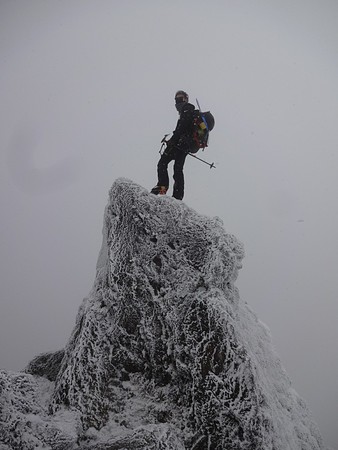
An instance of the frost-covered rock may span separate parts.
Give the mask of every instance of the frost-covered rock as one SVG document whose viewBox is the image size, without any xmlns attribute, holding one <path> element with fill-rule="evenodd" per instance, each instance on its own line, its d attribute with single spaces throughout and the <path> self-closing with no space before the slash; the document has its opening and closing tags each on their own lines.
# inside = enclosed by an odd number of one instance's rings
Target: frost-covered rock
<svg viewBox="0 0 338 450">
<path fill-rule="evenodd" d="M 48 405 L 54 388 L 54 384 L 43 378 L 33 376 L 28 374 L 8 372 L 0 370 L 0 450 L 24 450 L 43 449 L 70 450 L 79 448 L 76 443 L 79 429 L 81 429 L 80 421 L 76 412 L 71 413 L 62 408 L 52 417 L 48 415 Z"/>
<path fill-rule="evenodd" d="M 55 381 L 59 371 L 62 360 L 64 356 L 64 349 L 59 351 L 46 353 L 39 355 L 32 360 L 29 364 L 25 370 L 25 372 L 42 377 L 44 377 L 51 381 Z"/>
<path fill-rule="evenodd" d="M 37 402 L 40 379 L 28 374 L 16 375 L 28 381 L 30 396 L 28 412 L 54 428 L 56 437 L 61 417 L 65 418 L 68 411 L 68 426 L 64 428 L 60 446 L 45 440 L 46 448 L 67 449 L 244 450 L 311 450 L 324 449 L 320 435 L 304 403 L 295 392 L 273 349 L 268 331 L 246 304 L 241 301 L 234 283 L 244 254 L 242 246 L 235 237 L 225 232 L 220 219 L 201 216 L 181 202 L 169 197 L 155 197 L 129 180 L 119 179 L 113 185 L 104 218 L 103 241 L 97 265 L 97 274 L 93 289 L 80 308 L 74 330 L 61 360 L 61 353 L 40 356 L 29 365 L 28 372 L 45 376 L 55 381 L 53 393 L 49 399 L 49 416 L 44 405 Z M 28 418 L 12 404 L 7 415 L 22 425 Z M 8 396 L 15 392 L 12 381 L 7 388 Z M 28 428 L 35 439 L 38 434 L 35 427 Z M 5 416 L 0 412 L 0 424 Z"/>
</svg>

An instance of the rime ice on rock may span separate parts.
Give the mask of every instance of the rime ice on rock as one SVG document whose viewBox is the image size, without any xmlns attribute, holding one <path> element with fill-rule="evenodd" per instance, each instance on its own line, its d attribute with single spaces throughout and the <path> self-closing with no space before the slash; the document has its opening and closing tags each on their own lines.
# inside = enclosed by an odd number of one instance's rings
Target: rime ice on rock
<svg viewBox="0 0 338 450">
<path fill-rule="evenodd" d="M 68 411 L 76 417 L 77 443 L 68 438 L 67 447 L 50 447 L 60 449 L 113 449 L 224 450 L 307 450 L 324 449 L 319 433 L 304 404 L 295 392 L 273 349 L 267 329 L 240 299 L 234 283 L 244 254 L 242 246 L 235 237 L 225 232 L 219 219 L 201 216 L 181 202 L 171 198 L 154 196 L 129 180 L 119 179 L 113 185 L 104 218 L 103 242 L 97 265 L 97 274 L 93 289 L 80 308 L 73 333 L 64 353 L 34 361 L 29 372 L 54 377 L 50 361 L 55 361 L 58 374 L 49 407 L 49 422 Z"/>
</svg>

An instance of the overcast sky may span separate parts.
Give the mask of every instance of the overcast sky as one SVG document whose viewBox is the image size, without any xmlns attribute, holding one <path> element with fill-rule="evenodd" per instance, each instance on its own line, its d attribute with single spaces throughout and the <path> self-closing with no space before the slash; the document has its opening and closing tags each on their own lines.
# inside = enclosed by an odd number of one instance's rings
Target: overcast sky
<svg viewBox="0 0 338 450">
<path fill-rule="evenodd" d="M 227 231 L 235 234 L 245 245 L 246 257 L 237 283 L 241 296 L 270 328 L 275 346 L 297 392 L 305 399 L 328 445 L 338 449 L 337 419 L 338 415 L 337 297 L 338 245 L 337 238 L 338 142 L 338 2 L 334 0 L 271 0 L 175 1 L 0 0 L 0 185 L 1 218 L 0 227 L 0 368 L 20 370 L 37 354 L 62 348 L 70 336 L 80 302 L 90 291 L 95 275 L 95 266 L 100 247 L 103 214 L 110 186 L 120 176 L 127 177 L 149 189 L 155 184 L 160 141 L 164 134 L 173 130 L 177 119 L 173 98 L 176 90 L 185 89 L 194 103 L 197 96 L 202 107 L 213 111 L 216 121 L 209 148 L 199 156 L 217 165 L 215 170 L 191 158 L 186 160 L 186 193 L 184 201 L 200 213 L 221 218 Z"/>
</svg>

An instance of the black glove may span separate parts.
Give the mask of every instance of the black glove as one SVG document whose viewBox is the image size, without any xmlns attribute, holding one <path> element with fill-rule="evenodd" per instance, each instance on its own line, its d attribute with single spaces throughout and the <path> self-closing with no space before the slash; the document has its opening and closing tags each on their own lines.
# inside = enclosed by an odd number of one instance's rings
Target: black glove
<svg viewBox="0 0 338 450">
<path fill-rule="evenodd" d="M 164 141 L 166 142 L 166 146 L 164 151 L 163 153 L 167 155 L 171 152 L 174 146 L 170 138 L 168 141 Z"/>
</svg>

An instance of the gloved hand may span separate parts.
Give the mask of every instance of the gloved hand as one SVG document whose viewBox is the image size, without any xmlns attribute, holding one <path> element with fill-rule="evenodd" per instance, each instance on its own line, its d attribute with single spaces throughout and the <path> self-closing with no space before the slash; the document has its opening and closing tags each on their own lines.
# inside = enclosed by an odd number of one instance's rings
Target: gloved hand
<svg viewBox="0 0 338 450">
<path fill-rule="evenodd" d="M 168 155 L 172 152 L 174 147 L 172 143 L 170 143 L 170 139 L 167 143 L 166 147 L 163 153 L 166 155 Z"/>
<path fill-rule="evenodd" d="M 176 143 L 176 148 L 177 148 L 182 152 L 189 153 L 189 148 L 191 143 L 187 137 L 186 136 L 182 136 L 179 140 L 177 144 Z"/>
</svg>

